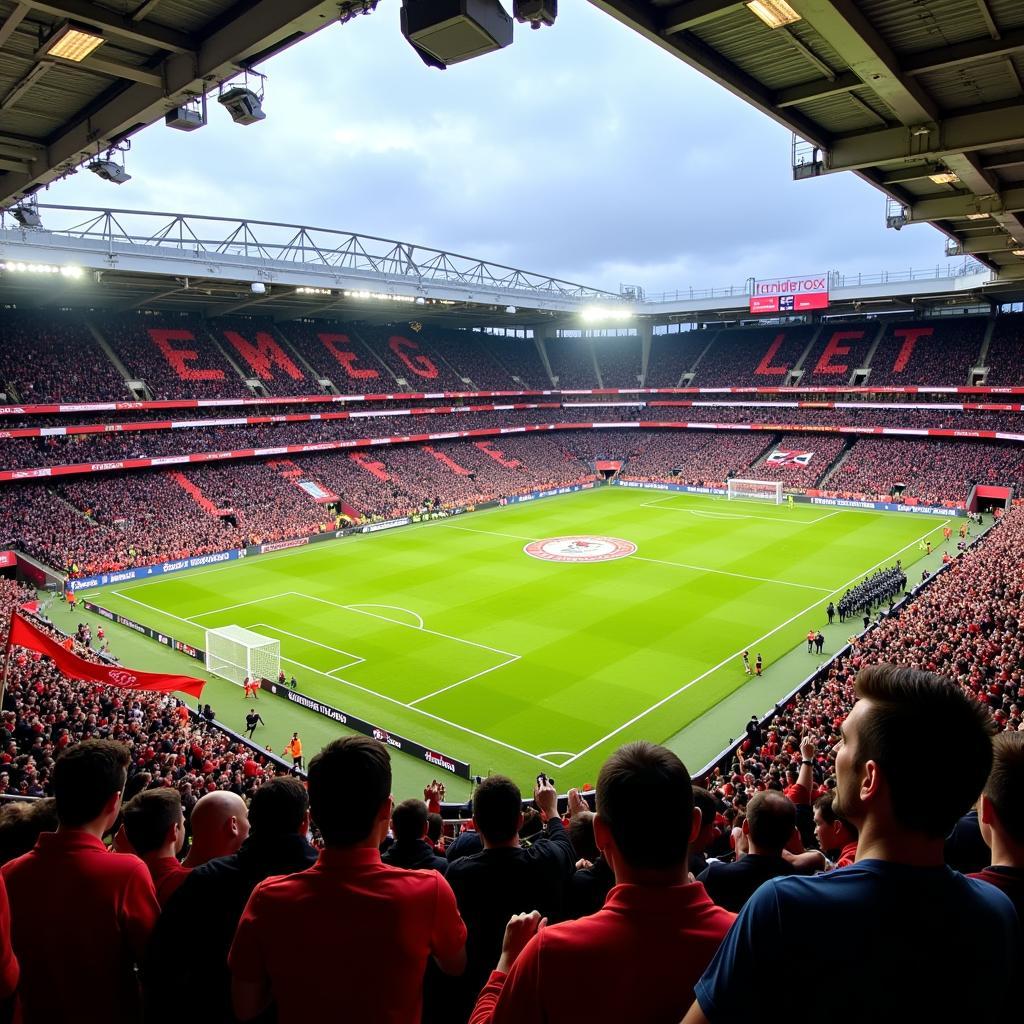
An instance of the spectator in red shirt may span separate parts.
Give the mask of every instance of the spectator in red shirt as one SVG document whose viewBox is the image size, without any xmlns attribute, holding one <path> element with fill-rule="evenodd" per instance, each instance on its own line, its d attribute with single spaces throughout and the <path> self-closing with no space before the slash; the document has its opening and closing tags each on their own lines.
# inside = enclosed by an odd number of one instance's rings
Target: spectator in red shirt
<svg viewBox="0 0 1024 1024">
<path fill-rule="evenodd" d="M 6 889 L 0 875 L 0 1020 L 7 1021 L 12 1019 L 14 1008 L 14 997 L 19 977 L 19 966 L 11 945 L 11 914 Z"/>
<path fill-rule="evenodd" d="M 11 907 L 13 947 L 21 965 L 20 1000 L 25 1024 L 48 1024 L 63 1020 L 101 1024 L 133 1024 L 140 1019 L 140 994 L 134 966 L 139 963 L 160 911 L 150 874 L 143 862 L 132 854 L 109 854 L 101 839 L 118 818 L 129 759 L 128 748 L 112 741 L 89 740 L 68 748 L 56 762 L 52 780 L 59 822 L 58 832 L 42 834 L 33 850 L 2 867 Z"/>
<path fill-rule="evenodd" d="M 611 756 L 599 773 L 594 831 L 598 847 L 611 864 L 616 881 L 602 909 L 589 917 L 548 927 L 537 911 L 512 917 L 507 929 L 501 957 L 477 1003 L 470 1024 L 555 1024 L 582 1021 L 642 1021 L 651 1024 L 676 1024 L 690 1003 L 694 986 L 730 927 L 735 915 L 714 906 L 701 885 L 688 880 L 688 846 L 699 830 L 702 816 L 695 806 L 689 773 L 674 752 L 641 740 L 625 746 Z M 576 986 L 566 995 L 565 980 L 585 975 L 594 979 L 615 979 L 614 983 Z"/>
<path fill-rule="evenodd" d="M 244 1022 L 256 1019 L 273 1004 L 280 1024 L 302 1024 L 336 1017 L 341 999 L 346 1019 L 387 1024 L 409 1024 L 420 1019 L 424 972 L 431 955 L 444 972 L 457 975 L 464 970 L 466 932 L 450 887 L 437 871 L 411 871 L 382 864 L 379 852 L 392 814 L 390 758 L 386 746 L 366 737 L 352 736 L 331 742 L 309 763 L 308 782 L 311 812 L 326 844 L 315 866 L 294 875 L 265 879 L 254 889 L 240 921 L 228 959 L 235 1015 Z M 330 942 L 310 942 L 299 957 L 286 954 L 293 936 L 335 936 Z"/>
<path fill-rule="evenodd" d="M 165 908 L 170 897 L 188 876 L 189 870 L 181 865 L 177 858 L 183 848 L 185 837 L 185 823 L 180 794 L 177 790 L 170 787 L 146 790 L 134 797 L 124 808 L 124 829 L 132 848 L 149 869 L 160 905 Z"/>
<path fill-rule="evenodd" d="M 979 817 L 982 836 L 992 852 L 991 865 L 973 876 L 999 887 L 1014 903 L 1020 920 L 1024 925 L 1024 732 L 1003 732 L 994 738 L 993 766 L 980 800 Z"/>
<path fill-rule="evenodd" d="M 249 834 L 248 810 L 244 800 L 236 794 L 226 789 L 208 793 L 198 800 L 189 818 L 192 835 L 191 847 L 184 863 L 184 868 L 193 869 L 213 859 L 235 853 Z"/>
</svg>

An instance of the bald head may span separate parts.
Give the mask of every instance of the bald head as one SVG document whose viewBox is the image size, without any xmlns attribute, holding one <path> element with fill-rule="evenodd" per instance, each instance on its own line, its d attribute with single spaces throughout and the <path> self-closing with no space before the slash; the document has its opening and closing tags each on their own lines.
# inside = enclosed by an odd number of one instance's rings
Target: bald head
<svg viewBox="0 0 1024 1024">
<path fill-rule="evenodd" d="M 192 835 L 192 844 L 189 854 L 184 863 L 186 867 L 195 868 L 210 860 L 236 852 L 249 833 L 248 809 L 241 797 L 229 791 L 216 791 L 204 795 L 194 806 L 190 820 Z"/>
</svg>

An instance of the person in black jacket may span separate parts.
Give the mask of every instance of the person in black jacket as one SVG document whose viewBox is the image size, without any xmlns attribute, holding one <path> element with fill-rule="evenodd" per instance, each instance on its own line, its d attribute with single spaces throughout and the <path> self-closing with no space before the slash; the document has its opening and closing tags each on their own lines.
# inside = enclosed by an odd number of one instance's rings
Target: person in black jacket
<svg viewBox="0 0 1024 1024">
<path fill-rule="evenodd" d="M 428 811 L 425 801 L 413 798 L 398 804 L 392 811 L 392 827 L 394 841 L 381 858 L 385 864 L 408 869 L 433 869 L 445 875 L 448 868 L 448 861 L 435 853 L 434 849 L 426 840 L 428 829 Z"/>
<path fill-rule="evenodd" d="M 788 797 L 775 791 L 757 792 L 749 802 L 743 829 L 749 841 L 749 853 L 730 863 L 714 861 L 698 876 L 713 902 L 729 911 L 739 912 L 751 895 L 764 882 L 774 877 L 799 873 L 797 868 L 781 856 L 783 849 L 796 831 L 796 807 Z"/>
<path fill-rule="evenodd" d="M 468 965 L 463 978 L 455 981 L 448 1020 L 466 1020 L 501 951 L 505 929 L 511 915 L 537 910 L 552 923 L 564 918 L 566 891 L 577 861 L 568 833 L 558 815 L 556 790 L 543 776 L 538 780 L 533 799 L 547 824 L 528 848 L 521 846 L 518 834 L 524 819 L 521 794 L 517 785 L 505 776 L 495 775 L 483 779 L 473 795 L 474 823 L 483 845 L 482 852 L 450 861 L 446 877 L 455 894 L 459 909 L 468 929 L 467 949 Z"/>
<path fill-rule="evenodd" d="M 309 827 L 309 802 L 305 786 L 295 777 L 278 777 L 263 784 L 254 794 L 249 809 L 250 835 L 235 854 L 211 860 L 193 871 L 167 903 L 152 937 L 143 974 L 147 1024 L 181 1024 L 181 993 L 188 993 L 188 1019 L 191 1024 L 233 1024 L 227 957 L 238 922 L 254 887 L 265 878 L 302 871 L 316 863 L 317 854 L 306 838 Z M 290 940 L 282 936 L 282 951 L 288 947 Z"/>
</svg>

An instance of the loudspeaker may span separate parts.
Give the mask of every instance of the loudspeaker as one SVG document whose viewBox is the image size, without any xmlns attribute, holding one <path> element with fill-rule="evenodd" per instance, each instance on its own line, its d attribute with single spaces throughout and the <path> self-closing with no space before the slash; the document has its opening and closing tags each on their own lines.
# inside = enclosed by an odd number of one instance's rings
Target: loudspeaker
<svg viewBox="0 0 1024 1024">
<path fill-rule="evenodd" d="M 498 0 L 403 0 L 401 12 L 401 32 L 429 65 L 442 68 L 507 46 L 513 41 L 513 21 Z"/>
</svg>

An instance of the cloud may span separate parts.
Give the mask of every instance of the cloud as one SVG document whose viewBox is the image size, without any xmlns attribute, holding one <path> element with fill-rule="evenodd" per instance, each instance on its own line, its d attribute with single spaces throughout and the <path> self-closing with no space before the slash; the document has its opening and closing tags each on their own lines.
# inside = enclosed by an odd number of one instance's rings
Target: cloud
<svg viewBox="0 0 1024 1024">
<path fill-rule="evenodd" d="M 45 201 L 208 214 L 329 227 L 419 243 L 615 290 L 620 283 L 640 284 L 650 292 L 742 284 L 747 277 L 833 269 L 855 272 L 944 264 L 941 236 L 921 226 L 897 234 L 884 228 L 884 198 L 850 174 L 794 183 L 790 167 L 790 136 L 783 128 L 589 4 L 565 3 L 554 28 L 534 32 L 518 29 L 513 47 L 439 72 L 425 67 L 400 35 L 395 5 L 323 32 L 267 62 L 266 121 L 238 127 L 211 101 L 209 126 L 188 136 L 156 125 L 136 136 L 127 163 L 134 180 L 118 189 L 84 172 L 49 189 Z"/>
</svg>

